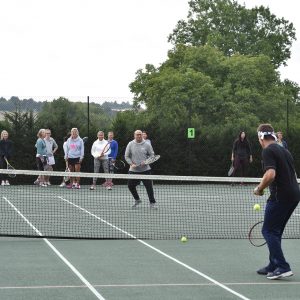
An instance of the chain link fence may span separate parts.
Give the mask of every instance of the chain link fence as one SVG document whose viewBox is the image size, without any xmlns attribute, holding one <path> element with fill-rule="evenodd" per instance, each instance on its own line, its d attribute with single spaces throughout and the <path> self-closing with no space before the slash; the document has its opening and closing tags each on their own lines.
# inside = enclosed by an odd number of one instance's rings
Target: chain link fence
<svg viewBox="0 0 300 300">
<path fill-rule="evenodd" d="M 93 171 L 93 161 L 90 152 L 92 144 L 97 139 L 97 133 L 100 129 L 105 132 L 114 131 L 115 137 L 119 144 L 119 158 L 124 160 L 126 146 L 133 137 L 134 130 L 139 129 L 146 131 L 156 154 L 161 154 L 161 159 L 153 165 L 153 173 L 159 174 L 203 176 L 226 176 L 231 163 L 230 161 L 233 142 L 237 137 L 241 129 L 245 130 L 252 147 L 253 163 L 248 166 L 247 175 L 251 177 L 258 177 L 262 176 L 261 159 L 261 149 L 257 139 L 256 128 L 235 128 L 234 123 L 231 129 L 223 130 L 222 124 L 214 128 L 220 128 L 212 131 L 198 124 L 194 125 L 189 121 L 181 123 L 175 122 L 164 126 L 163 114 L 157 121 L 153 120 L 150 122 L 145 119 L 146 111 L 142 109 L 137 109 L 132 106 L 132 102 L 127 99 L 108 97 L 34 97 L 28 98 L 20 97 L 0 98 L 0 130 L 8 130 L 10 139 L 14 142 L 14 153 L 11 163 L 18 169 L 36 169 L 35 162 L 35 144 L 37 137 L 37 133 L 40 128 L 49 128 L 59 147 L 57 152 L 55 170 L 63 170 L 65 166 L 63 156 L 63 146 L 64 139 L 72 127 L 78 127 L 81 137 L 88 137 L 85 147 L 85 157 L 81 170 L 88 172 Z M 293 125 L 297 123 L 298 112 L 291 110 L 286 104 L 286 115 L 282 117 L 282 123 L 274 130 L 283 132 L 284 137 L 295 160 L 296 170 L 300 174 L 300 155 L 299 128 Z M 195 128 L 195 138 L 188 138 L 188 128 Z"/>
</svg>

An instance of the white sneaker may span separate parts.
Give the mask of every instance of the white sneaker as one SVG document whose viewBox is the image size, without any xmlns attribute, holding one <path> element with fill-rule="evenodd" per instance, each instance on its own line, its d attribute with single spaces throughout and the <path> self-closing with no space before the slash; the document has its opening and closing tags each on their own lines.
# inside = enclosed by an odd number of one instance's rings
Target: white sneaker
<svg viewBox="0 0 300 300">
<path fill-rule="evenodd" d="M 47 184 L 45 183 L 40 183 L 39 186 L 43 187 L 47 187 Z"/>
<path fill-rule="evenodd" d="M 156 203 L 150 203 L 150 209 L 158 209 L 158 207 Z"/>
<path fill-rule="evenodd" d="M 65 187 L 66 186 L 65 182 L 62 182 L 59 186 L 61 187 Z"/>
<path fill-rule="evenodd" d="M 108 190 L 112 190 L 112 187 L 109 185 L 107 185 L 106 188 Z"/>
<path fill-rule="evenodd" d="M 4 180 L 2 180 L 1 184 L 2 186 L 6 185 Z"/>
<path fill-rule="evenodd" d="M 52 184 L 49 182 L 50 181 L 46 182 L 46 185 L 50 186 Z"/>
<path fill-rule="evenodd" d="M 40 183 L 38 179 L 34 181 L 34 185 L 39 185 Z"/>
<path fill-rule="evenodd" d="M 10 184 L 8 180 L 6 180 L 5 185 L 9 186 Z"/>
<path fill-rule="evenodd" d="M 95 190 L 95 185 L 91 185 L 90 190 Z"/>
</svg>

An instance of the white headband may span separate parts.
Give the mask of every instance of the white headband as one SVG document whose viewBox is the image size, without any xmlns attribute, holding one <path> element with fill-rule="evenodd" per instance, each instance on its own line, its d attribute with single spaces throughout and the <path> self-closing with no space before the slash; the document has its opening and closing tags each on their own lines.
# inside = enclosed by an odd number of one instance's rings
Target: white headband
<svg viewBox="0 0 300 300">
<path fill-rule="evenodd" d="M 275 132 L 266 132 L 258 131 L 258 136 L 262 141 L 264 138 L 264 136 L 271 135 L 273 138 L 274 136 L 275 141 L 277 141 L 277 138 Z"/>
</svg>

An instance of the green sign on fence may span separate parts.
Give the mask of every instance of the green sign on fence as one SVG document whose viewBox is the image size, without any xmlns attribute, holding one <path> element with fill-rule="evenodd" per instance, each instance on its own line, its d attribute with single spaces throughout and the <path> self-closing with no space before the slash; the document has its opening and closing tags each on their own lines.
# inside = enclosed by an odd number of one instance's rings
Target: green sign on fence
<svg viewBox="0 0 300 300">
<path fill-rule="evenodd" d="M 190 139 L 194 139 L 195 137 L 195 128 L 188 128 L 187 137 Z"/>
</svg>

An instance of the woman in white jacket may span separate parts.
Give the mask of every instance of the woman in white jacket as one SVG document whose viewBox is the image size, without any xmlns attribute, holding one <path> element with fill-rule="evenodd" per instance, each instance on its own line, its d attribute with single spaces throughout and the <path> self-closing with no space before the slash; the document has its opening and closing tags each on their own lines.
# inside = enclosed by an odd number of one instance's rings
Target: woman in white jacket
<svg viewBox="0 0 300 300">
<path fill-rule="evenodd" d="M 108 156 L 110 153 L 110 148 L 107 152 L 106 150 L 108 146 L 109 142 L 108 141 L 104 139 L 104 132 L 100 130 L 97 134 L 98 139 L 94 142 L 92 146 L 91 153 L 94 158 L 94 173 L 99 173 L 100 167 L 102 166 L 104 173 L 109 173 L 109 163 Z M 93 182 L 91 187 L 90 188 L 91 190 L 95 190 L 97 178 L 93 178 Z M 110 190 L 112 186 L 104 184 L 105 187 Z M 106 181 L 107 183 L 107 178 Z"/>
</svg>

